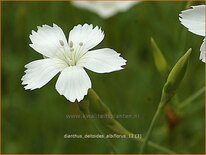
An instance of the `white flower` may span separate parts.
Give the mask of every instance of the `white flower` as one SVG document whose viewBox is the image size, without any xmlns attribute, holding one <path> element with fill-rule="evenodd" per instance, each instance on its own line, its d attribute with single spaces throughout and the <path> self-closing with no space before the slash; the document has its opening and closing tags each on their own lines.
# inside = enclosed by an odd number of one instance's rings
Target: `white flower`
<svg viewBox="0 0 206 155">
<path fill-rule="evenodd" d="M 189 31 L 193 33 L 201 36 L 205 36 L 205 5 L 199 5 L 197 6 L 192 6 L 192 8 L 181 12 L 180 16 L 180 20 L 183 25 L 188 28 Z M 205 61 L 205 38 L 201 46 L 200 51 L 201 51 L 200 58 L 204 63 Z"/>
<path fill-rule="evenodd" d="M 85 25 L 77 25 L 70 31 L 69 35 L 68 42 L 61 28 L 54 24 L 53 23 L 53 27 L 46 25 L 38 28 L 37 32 L 33 31 L 30 37 L 32 44 L 29 45 L 39 53 L 45 56 L 47 58 L 34 61 L 24 66 L 28 69 L 26 69 L 25 74 L 22 78 L 22 84 L 25 85 L 25 89 L 33 90 L 37 88 L 40 88 L 50 81 L 56 74 L 61 73 L 56 83 L 56 88 L 60 95 L 64 95 L 69 101 L 73 102 L 77 101 L 81 101 L 87 93 L 88 89 L 91 88 L 91 83 L 90 79 L 84 69 L 85 68 L 98 73 L 107 73 L 123 69 L 121 66 L 125 65 L 126 61 L 115 51 L 113 49 L 107 48 L 92 50 L 91 49 L 99 44 L 104 38 L 104 34 L 101 29 L 97 26 L 93 28 L 93 25 L 83 24 Z"/>
<path fill-rule="evenodd" d="M 72 2 L 76 7 L 86 9 L 96 13 L 101 17 L 104 18 L 108 18 L 112 16 L 113 16 L 119 12 L 121 12 L 125 11 L 129 9 L 139 1 L 95 1 L 91 0 L 93 1 L 72 1 Z"/>
</svg>

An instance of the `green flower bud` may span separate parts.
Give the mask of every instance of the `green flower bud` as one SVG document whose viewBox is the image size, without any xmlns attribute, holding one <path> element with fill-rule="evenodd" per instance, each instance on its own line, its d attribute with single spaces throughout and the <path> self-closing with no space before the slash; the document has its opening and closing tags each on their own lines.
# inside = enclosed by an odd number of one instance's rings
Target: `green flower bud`
<svg viewBox="0 0 206 155">
<path fill-rule="evenodd" d="M 151 38 L 151 45 L 152 51 L 151 49 L 153 56 L 154 62 L 157 69 L 163 77 L 167 76 L 169 72 L 169 68 L 166 60 L 164 56 L 159 48 L 153 38 Z"/>
<path fill-rule="evenodd" d="M 169 74 L 169 75 L 163 89 L 163 94 L 164 94 L 168 95 L 172 97 L 179 86 L 182 80 L 183 79 L 186 72 L 187 66 L 188 66 L 188 62 L 192 49 L 190 48 L 178 61 L 173 68 Z"/>
<path fill-rule="evenodd" d="M 112 114 L 112 113 L 110 110 L 102 101 L 93 89 L 89 89 L 88 92 L 87 99 L 82 101 L 82 102 L 78 104 L 81 111 L 85 114 L 85 113 L 88 114 L 88 112 L 92 115 L 96 115 L 100 116 L 100 115 L 104 118 L 97 119 L 102 126 L 108 130 L 114 133 L 122 134 L 127 135 L 131 133 L 123 127 L 118 121 L 116 121 Z M 89 102 L 89 106 L 88 104 Z"/>
<path fill-rule="evenodd" d="M 111 111 L 110 110 L 102 101 L 93 89 L 89 89 L 88 91 L 88 95 L 87 96 L 90 103 L 90 112 L 93 113 L 100 114 L 104 115 L 102 114 L 108 115 L 112 115 Z"/>
</svg>

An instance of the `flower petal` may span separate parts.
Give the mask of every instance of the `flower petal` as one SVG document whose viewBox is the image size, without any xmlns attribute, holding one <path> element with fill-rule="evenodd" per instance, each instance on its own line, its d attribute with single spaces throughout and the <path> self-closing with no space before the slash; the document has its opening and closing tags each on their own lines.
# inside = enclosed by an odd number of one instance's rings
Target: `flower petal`
<svg viewBox="0 0 206 155">
<path fill-rule="evenodd" d="M 40 88 L 50 81 L 56 74 L 64 69 L 67 65 L 65 62 L 59 59 L 55 58 L 46 58 L 48 59 L 43 59 L 34 61 L 24 66 L 28 69 L 24 72 L 26 73 L 22 78 L 22 85 L 25 85 L 24 89 L 29 89 L 34 90 L 32 89 Z"/>
<path fill-rule="evenodd" d="M 200 49 L 201 53 L 200 54 L 200 61 L 201 59 L 204 63 L 205 61 L 205 38 L 202 44 Z"/>
<path fill-rule="evenodd" d="M 56 84 L 56 88 L 60 95 L 64 95 L 69 101 L 73 102 L 77 99 L 78 102 L 82 100 L 87 93 L 88 89 L 91 88 L 91 83 L 90 79 L 85 71 L 82 67 L 72 66 L 65 68 L 61 73 L 58 79 Z"/>
<path fill-rule="evenodd" d="M 46 25 L 44 25 L 41 27 L 38 26 L 38 28 L 37 32 L 33 31 L 32 30 L 32 34 L 29 36 L 31 40 L 32 44 L 29 45 L 35 50 L 41 54 L 45 55 L 44 56 L 52 58 L 57 56 L 58 55 L 66 54 L 62 52 L 68 51 L 68 44 L 65 36 L 61 28 L 54 24 L 53 23 L 53 27 Z"/>
<path fill-rule="evenodd" d="M 81 8 L 89 10 L 96 13 L 101 17 L 104 18 L 108 18 L 112 16 L 113 16 L 119 12 L 121 12 L 125 11 L 129 9 L 139 1 L 72 1 L 73 5 L 79 8 Z"/>
<path fill-rule="evenodd" d="M 192 8 L 181 12 L 180 17 L 181 18 L 179 18 L 181 22 L 184 26 L 188 28 L 189 31 L 193 33 L 198 35 L 205 36 L 205 5 L 199 5 L 197 6 L 192 6 Z"/>
<path fill-rule="evenodd" d="M 104 49 L 93 50 L 88 52 L 81 58 L 77 64 L 77 66 L 83 66 L 88 69 L 95 72 L 100 73 L 107 73 L 123 69 L 122 66 L 126 64 L 126 60 L 119 56 L 121 55 L 112 49 L 108 48 L 104 48 Z"/>
<path fill-rule="evenodd" d="M 86 51 L 89 51 L 87 50 L 91 49 L 97 45 L 103 40 L 104 36 L 104 34 L 102 30 L 97 26 L 94 28 L 93 29 L 93 25 L 84 24 L 82 27 L 82 25 L 78 25 L 76 26 L 70 31 L 69 36 L 69 43 L 73 43 L 74 48 L 76 48 L 80 45 L 78 44 L 82 44 L 82 48 Z"/>
</svg>

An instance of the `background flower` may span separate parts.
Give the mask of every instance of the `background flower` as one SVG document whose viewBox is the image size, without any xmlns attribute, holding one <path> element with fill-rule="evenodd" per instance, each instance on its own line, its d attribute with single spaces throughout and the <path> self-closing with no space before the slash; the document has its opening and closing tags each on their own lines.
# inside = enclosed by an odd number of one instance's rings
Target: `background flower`
<svg viewBox="0 0 206 155">
<path fill-rule="evenodd" d="M 108 18 L 112 16 L 113 16 L 119 12 L 123 12 L 129 9 L 137 3 L 139 2 L 137 1 L 72 1 L 73 5 L 79 8 L 81 8 L 89 10 L 96 13 L 101 17 L 104 18 Z"/>
<path fill-rule="evenodd" d="M 201 36 L 205 36 L 205 5 L 199 5 L 197 6 L 192 6 L 192 8 L 181 12 L 180 16 L 180 20 L 183 25 L 188 28 L 189 31 L 193 33 Z M 205 61 L 205 38 L 201 46 L 200 51 L 201 51 L 200 56 L 200 61 L 201 59 L 204 63 Z"/>
</svg>

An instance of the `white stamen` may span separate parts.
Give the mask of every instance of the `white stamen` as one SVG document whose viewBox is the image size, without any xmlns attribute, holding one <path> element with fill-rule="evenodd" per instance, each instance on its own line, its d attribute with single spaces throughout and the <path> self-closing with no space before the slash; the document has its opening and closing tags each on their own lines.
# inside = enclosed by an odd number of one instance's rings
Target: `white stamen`
<svg viewBox="0 0 206 155">
<path fill-rule="evenodd" d="M 59 40 L 60 45 L 63 46 L 64 46 L 64 42 L 61 40 Z"/>
<path fill-rule="evenodd" d="M 79 46 L 83 46 L 83 43 L 81 42 L 80 41 Z"/>
<path fill-rule="evenodd" d="M 70 41 L 69 46 L 71 49 L 73 47 L 73 43 L 74 42 Z"/>
</svg>

